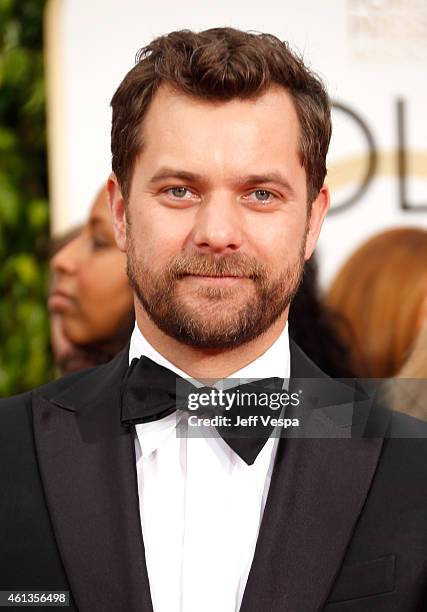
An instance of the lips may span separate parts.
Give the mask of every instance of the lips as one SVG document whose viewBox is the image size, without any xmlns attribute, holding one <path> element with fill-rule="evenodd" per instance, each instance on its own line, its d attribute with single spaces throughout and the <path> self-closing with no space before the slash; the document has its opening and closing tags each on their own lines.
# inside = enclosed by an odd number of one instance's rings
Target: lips
<svg viewBox="0 0 427 612">
<path fill-rule="evenodd" d="M 183 277 L 201 282 L 215 284 L 232 284 L 245 279 L 245 277 L 239 276 L 226 276 L 228 275 L 221 276 L 190 274 Z"/>
<path fill-rule="evenodd" d="M 242 277 L 235 275 L 212 275 L 194 274 L 190 274 L 187 276 L 191 276 L 199 278 L 242 278 Z"/>
<path fill-rule="evenodd" d="M 75 298 L 69 294 L 59 289 L 55 289 L 50 295 L 48 301 L 48 307 L 49 311 L 55 313 L 62 312 L 66 312 L 75 308 L 76 304 Z"/>
</svg>

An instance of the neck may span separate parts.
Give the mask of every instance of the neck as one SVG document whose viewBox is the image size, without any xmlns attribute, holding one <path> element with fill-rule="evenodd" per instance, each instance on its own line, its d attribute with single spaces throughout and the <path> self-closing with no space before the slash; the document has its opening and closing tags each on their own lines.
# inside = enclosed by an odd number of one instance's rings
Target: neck
<svg viewBox="0 0 427 612">
<path fill-rule="evenodd" d="M 231 375 L 255 360 L 268 350 L 284 330 L 287 321 L 289 306 L 277 321 L 263 334 L 255 339 L 238 347 L 227 349 L 199 349 L 183 343 L 169 336 L 163 332 L 153 323 L 144 310 L 139 304 L 135 304 L 136 318 L 138 328 L 149 343 L 165 358 L 193 378 L 197 379 L 216 378 L 220 379 Z"/>
</svg>

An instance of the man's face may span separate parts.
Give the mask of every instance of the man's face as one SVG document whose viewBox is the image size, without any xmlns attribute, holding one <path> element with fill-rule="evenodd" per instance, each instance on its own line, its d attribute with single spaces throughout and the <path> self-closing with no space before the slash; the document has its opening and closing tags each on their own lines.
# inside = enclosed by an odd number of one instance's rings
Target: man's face
<svg viewBox="0 0 427 612">
<path fill-rule="evenodd" d="M 110 180 L 110 194 L 118 244 L 128 255 L 128 274 L 137 298 L 137 310 L 142 307 L 160 329 L 180 341 L 198 348 L 223 349 L 238 346 L 259 336 L 281 317 L 285 320 L 289 304 L 299 284 L 304 262 L 313 250 L 328 203 L 327 189 L 322 189 L 308 216 L 306 176 L 298 155 L 299 123 L 292 100 L 283 88 L 273 87 L 256 99 L 213 103 L 198 100 L 162 86 L 156 94 L 142 125 L 143 149 L 135 164 L 128 202 L 126 208 L 114 175 Z"/>
</svg>

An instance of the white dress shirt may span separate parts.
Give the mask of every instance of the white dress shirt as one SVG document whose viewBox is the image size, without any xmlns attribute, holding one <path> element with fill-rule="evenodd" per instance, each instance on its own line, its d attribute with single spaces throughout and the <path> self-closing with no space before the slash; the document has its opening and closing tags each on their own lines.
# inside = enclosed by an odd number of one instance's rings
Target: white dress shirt
<svg viewBox="0 0 427 612">
<path fill-rule="evenodd" d="M 235 612 L 239 610 L 252 561 L 270 483 L 278 439 L 271 436 L 253 464 L 248 466 L 220 437 L 212 437 L 212 429 L 206 428 L 206 437 L 177 437 L 177 419 L 181 430 L 187 426 L 185 413 L 176 413 L 157 421 L 136 425 L 136 436 L 135 440 L 140 513 L 147 567 L 154 612 Z M 232 375 L 233 378 L 254 379 L 274 377 L 289 378 L 290 364 L 288 325 L 273 345 L 259 358 Z M 129 360 L 144 355 L 186 379 L 190 377 L 161 355 L 145 340 L 136 324 L 130 342 Z"/>
</svg>

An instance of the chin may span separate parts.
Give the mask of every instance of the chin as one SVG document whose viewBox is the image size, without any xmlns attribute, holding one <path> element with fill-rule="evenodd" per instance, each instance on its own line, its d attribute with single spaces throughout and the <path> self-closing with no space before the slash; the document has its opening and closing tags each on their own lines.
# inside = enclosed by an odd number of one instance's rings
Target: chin
<svg viewBox="0 0 427 612">
<path fill-rule="evenodd" d="M 63 331 L 66 337 L 71 343 L 81 345 L 85 345 L 94 343 L 98 341 L 99 339 L 97 335 L 93 333 L 93 328 L 91 329 L 87 326 L 79 324 L 77 321 L 68 322 L 64 320 L 63 325 Z"/>
<path fill-rule="evenodd" d="M 189 311 L 193 310 L 196 314 L 200 314 L 200 307 L 204 308 L 209 312 L 213 312 L 217 310 L 224 315 L 224 308 L 228 309 L 232 312 L 249 304 L 255 296 L 250 294 L 241 288 L 235 287 L 212 287 L 200 289 L 196 293 L 178 296 L 178 301 L 186 307 Z"/>
</svg>

